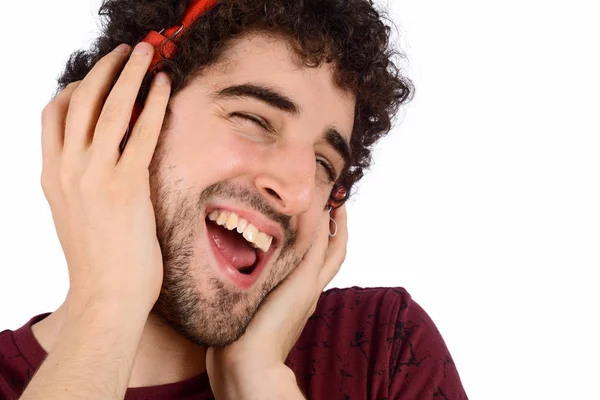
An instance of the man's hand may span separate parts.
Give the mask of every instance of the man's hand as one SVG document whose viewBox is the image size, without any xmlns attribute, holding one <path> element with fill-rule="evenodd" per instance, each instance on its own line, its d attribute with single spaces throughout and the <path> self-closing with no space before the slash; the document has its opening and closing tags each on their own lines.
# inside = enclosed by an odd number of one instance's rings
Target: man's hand
<svg viewBox="0 0 600 400">
<path fill-rule="evenodd" d="M 162 80 L 155 78 L 141 114 L 121 155 L 119 147 L 128 126 L 134 102 L 153 55 L 153 47 L 145 42 L 136 48 L 128 62 L 129 46 L 121 46 L 100 60 L 82 81 L 70 84 L 42 112 L 42 138 L 43 160 L 42 187 L 50 205 L 57 232 L 68 264 L 70 282 L 66 318 L 59 338 L 23 394 L 22 399 L 122 399 L 126 391 L 140 338 L 149 313 L 158 296 L 162 283 L 162 258 L 156 234 L 154 210 L 150 198 L 148 166 L 153 155 L 170 95 L 168 79 Z M 120 71 L 120 78 L 111 90 L 112 84 Z"/>
<path fill-rule="evenodd" d="M 206 363 L 212 389 L 217 399 L 222 400 L 229 399 L 302 398 L 293 374 L 284 363 L 289 353 L 298 339 L 309 317 L 314 313 L 319 297 L 324 289 L 337 273 L 345 258 L 348 237 L 347 230 L 347 221 L 345 205 L 330 213 L 337 223 L 338 229 L 336 237 L 329 237 L 329 214 L 324 212 L 315 241 L 299 265 L 274 291 L 269 294 L 252 320 L 245 334 L 237 341 L 223 348 L 211 348 L 207 350 Z"/>
<path fill-rule="evenodd" d="M 90 302 L 111 300 L 121 304 L 138 305 L 142 312 L 149 312 L 158 296 L 162 282 L 162 258 L 156 234 L 154 211 L 150 198 L 148 167 L 157 143 L 170 93 L 170 84 L 153 84 L 143 111 L 121 156 L 118 147 L 127 129 L 136 97 L 152 57 L 152 46 L 143 43 L 140 54 L 134 51 L 128 63 L 129 46 L 115 50 L 100 60 L 83 80 L 69 85 L 42 112 L 42 136 L 43 158 L 42 187 L 51 208 L 57 232 L 68 264 L 70 281 L 69 308 L 84 307 Z M 111 90 L 115 77 L 122 71 L 120 78 Z"/>
</svg>

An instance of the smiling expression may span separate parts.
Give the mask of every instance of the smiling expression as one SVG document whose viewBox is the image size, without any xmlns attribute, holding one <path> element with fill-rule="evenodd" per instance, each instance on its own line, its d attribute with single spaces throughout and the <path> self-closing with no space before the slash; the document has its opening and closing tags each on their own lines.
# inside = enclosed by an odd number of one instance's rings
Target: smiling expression
<svg viewBox="0 0 600 400">
<path fill-rule="evenodd" d="M 162 134 L 151 166 L 151 188 L 164 264 L 164 277 L 161 295 L 152 311 L 184 336 L 200 345 L 223 345 L 235 340 L 242 334 L 263 298 L 295 268 L 311 245 L 335 180 L 340 175 L 349 159 L 348 144 L 353 127 L 355 101 L 354 96 L 335 85 L 333 66 L 326 64 L 313 68 L 301 66 L 285 39 L 254 33 L 233 41 L 220 62 L 206 68 L 170 100 L 171 119 Z M 249 244 L 233 229 L 230 233 L 207 217 L 215 210 L 226 215 L 234 213 L 273 239 L 267 251 L 256 250 L 256 257 L 250 273 L 240 273 L 221 243 L 236 243 L 234 247 L 241 249 Z"/>
</svg>

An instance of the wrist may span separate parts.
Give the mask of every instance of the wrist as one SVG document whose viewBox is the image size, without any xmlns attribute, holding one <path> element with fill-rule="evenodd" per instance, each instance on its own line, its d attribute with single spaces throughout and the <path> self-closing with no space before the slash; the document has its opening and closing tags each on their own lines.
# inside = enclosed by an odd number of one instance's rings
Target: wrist
<svg viewBox="0 0 600 400">
<path fill-rule="evenodd" d="M 141 334 L 148 318 L 149 310 L 130 302 L 109 298 L 91 297 L 84 300 L 71 298 L 69 293 L 66 304 L 66 311 L 65 322 L 63 325 L 63 331 L 80 331 L 111 330 L 135 335 L 137 333 Z"/>
<path fill-rule="evenodd" d="M 44 398 L 122 398 L 125 394 L 144 327 L 146 318 L 143 313 L 131 312 L 127 305 L 118 305 L 113 302 L 93 302 L 66 305 L 61 328 L 57 338 L 33 380 L 24 393 L 23 397 L 35 399 Z"/>
<path fill-rule="evenodd" d="M 236 399 L 245 400 L 268 399 L 304 399 L 303 395 L 298 387 L 294 372 L 284 364 L 279 364 L 267 367 L 259 368 L 255 366 L 247 368 L 228 368 L 221 372 L 218 377 L 209 379 L 217 400 L 225 400 Z"/>
<path fill-rule="evenodd" d="M 110 294 L 94 295 L 90 294 L 82 295 L 69 290 L 66 300 L 66 314 L 67 320 L 80 323 L 82 319 L 101 319 L 109 321 L 113 319 L 125 319 L 132 318 L 134 321 L 142 319 L 145 321 L 153 305 L 138 301 L 133 298 L 122 298 L 114 294 Z"/>
</svg>

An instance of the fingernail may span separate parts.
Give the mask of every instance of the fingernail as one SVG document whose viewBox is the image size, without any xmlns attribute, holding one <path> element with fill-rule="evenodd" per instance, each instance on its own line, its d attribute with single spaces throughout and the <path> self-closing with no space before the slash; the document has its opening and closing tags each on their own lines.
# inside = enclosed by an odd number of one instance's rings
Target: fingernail
<svg viewBox="0 0 600 400">
<path fill-rule="evenodd" d="M 128 44 L 122 43 L 124 44 L 121 44 L 114 49 L 115 52 L 126 53 L 128 53 L 130 49 L 130 47 Z"/>
<path fill-rule="evenodd" d="M 158 85 L 164 85 L 168 83 L 169 83 L 169 76 L 164 72 L 159 72 L 155 77 L 155 83 Z"/>
<path fill-rule="evenodd" d="M 141 42 L 136 45 L 136 46 L 133 52 L 134 55 L 145 55 L 149 54 L 150 50 L 153 49 L 151 45 L 145 42 Z"/>
</svg>

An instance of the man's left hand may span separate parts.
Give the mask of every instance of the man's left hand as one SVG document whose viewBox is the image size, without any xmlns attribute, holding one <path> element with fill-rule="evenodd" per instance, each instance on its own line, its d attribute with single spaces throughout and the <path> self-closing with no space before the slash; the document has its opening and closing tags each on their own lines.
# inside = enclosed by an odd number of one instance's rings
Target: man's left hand
<svg viewBox="0 0 600 400">
<path fill-rule="evenodd" d="M 333 237 L 329 236 L 330 228 L 329 213 L 323 212 L 315 240 L 299 265 L 281 284 L 266 297 L 244 334 L 239 340 L 227 346 L 207 349 L 206 365 L 212 389 L 217 399 L 296 398 L 303 398 L 297 386 L 294 374 L 284 363 L 303 330 L 308 319 L 314 312 L 321 294 L 325 288 L 337 273 L 345 258 L 348 238 L 347 227 L 347 218 L 345 205 L 331 211 L 331 217 L 337 222 L 337 234 Z"/>
</svg>

